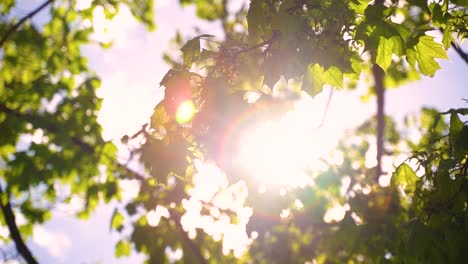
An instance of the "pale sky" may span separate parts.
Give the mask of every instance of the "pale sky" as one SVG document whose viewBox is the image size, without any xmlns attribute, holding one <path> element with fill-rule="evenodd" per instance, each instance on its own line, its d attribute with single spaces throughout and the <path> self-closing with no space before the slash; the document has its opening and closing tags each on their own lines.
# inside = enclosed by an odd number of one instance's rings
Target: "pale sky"
<svg viewBox="0 0 468 264">
<path fill-rule="evenodd" d="M 192 27 L 198 25 L 206 33 L 221 36 L 218 23 L 210 24 L 198 20 L 192 7 L 182 9 L 176 1 L 156 1 L 156 31 L 148 33 L 141 25 L 133 20 L 127 10 L 123 9 L 113 22 L 109 23 L 109 36 L 96 35 L 95 38 L 112 39 L 116 42 L 110 50 L 103 50 L 95 46 L 86 47 L 83 52 L 89 59 L 91 68 L 95 69 L 102 80 L 102 86 L 98 93 L 104 100 L 99 119 L 104 128 L 104 136 L 108 139 L 119 140 L 121 136 L 133 133 L 148 121 L 155 105 L 162 97 L 162 91 L 158 84 L 169 67 L 162 61 L 162 53 L 168 46 L 170 39 L 175 35 L 175 29 L 180 29 L 183 35 L 193 35 Z M 136 256 L 114 260 L 114 246 L 120 236 L 109 232 L 109 223 L 114 205 L 99 206 L 88 222 L 79 220 L 62 212 L 55 212 L 52 220 L 34 230 L 35 237 L 28 243 L 41 263 L 138 263 L 142 260 Z M 435 78 L 424 78 L 420 81 L 387 92 L 386 103 L 386 112 L 401 120 L 404 114 L 418 112 L 422 106 L 435 106 L 442 110 L 457 107 L 467 107 L 461 98 L 468 98 L 465 81 L 468 68 L 452 50 L 449 53 L 450 61 L 441 61 L 442 70 L 437 71 Z M 355 127 L 375 112 L 374 102 L 361 103 L 359 98 L 362 91 L 350 92 L 339 91 L 334 93 L 325 125 L 322 129 L 332 143 L 338 140 L 345 130 Z M 312 103 L 315 109 L 323 109 L 324 103 L 328 94 L 323 92 Z"/>
</svg>

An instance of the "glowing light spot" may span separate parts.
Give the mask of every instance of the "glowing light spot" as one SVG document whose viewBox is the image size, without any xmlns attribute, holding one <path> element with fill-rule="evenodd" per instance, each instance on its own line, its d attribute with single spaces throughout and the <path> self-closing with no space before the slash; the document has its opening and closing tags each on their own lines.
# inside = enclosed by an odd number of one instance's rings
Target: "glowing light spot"
<svg viewBox="0 0 468 264">
<path fill-rule="evenodd" d="M 183 124 L 188 122 L 191 121 L 195 113 L 195 107 L 194 103 L 190 100 L 188 100 L 181 103 L 177 110 L 176 116 L 176 120 L 179 124 Z"/>
<path fill-rule="evenodd" d="M 317 127 L 320 120 L 315 120 L 317 115 L 317 110 L 310 108 L 302 99 L 295 104 L 294 109 L 278 119 L 259 121 L 241 133 L 238 148 L 234 162 L 244 169 L 260 183 L 266 185 L 279 185 L 283 187 L 288 186 L 295 187 L 310 184 L 311 178 L 307 171 L 317 170 L 320 158 L 325 156 L 334 144 L 334 137 L 320 131 Z M 283 196 L 286 192 L 286 188 L 281 191 Z M 260 188 L 259 192 L 264 191 Z"/>
<path fill-rule="evenodd" d="M 338 204 L 328 209 L 323 218 L 326 223 L 330 223 L 333 221 L 339 222 L 344 219 L 347 210 L 348 212 L 349 208 L 349 207 L 345 205 L 346 206 L 342 206 Z"/>
</svg>

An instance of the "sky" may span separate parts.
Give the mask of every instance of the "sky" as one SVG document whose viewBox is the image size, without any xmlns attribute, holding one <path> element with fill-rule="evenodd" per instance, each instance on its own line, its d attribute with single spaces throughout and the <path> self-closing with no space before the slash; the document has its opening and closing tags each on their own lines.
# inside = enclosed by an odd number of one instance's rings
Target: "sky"
<svg viewBox="0 0 468 264">
<path fill-rule="evenodd" d="M 104 138 L 118 141 L 124 134 L 132 134 L 148 121 L 154 107 L 163 95 L 159 82 L 169 68 L 162 60 L 162 52 L 168 49 L 170 41 L 178 28 L 184 35 L 193 36 L 193 27 L 198 26 L 203 29 L 201 33 L 206 33 L 222 36 L 218 23 L 206 23 L 197 19 L 193 7 L 180 8 L 178 1 L 160 0 L 156 2 L 155 14 L 157 29 L 153 32 L 149 32 L 132 18 L 128 10 L 123 9 L 112 23 L 102 22 L 109 27 L 107 35 L 99 33 L 94 36 L 98 39 L 114 39 L 114 46 L 107 51 L 95 46 L 87 46 L 82 50 L 89 59 L 90 65 L 102 79 L 102 85 L 97 94 L 105 99 L 98 119 L 104 128 Z M 140 263 L 143 257 L 133 254 L 130 258 L 114 259 L 114 246 L 120 236 L 109 231 L 109 223 L 111 215 L 116 204 L 100 205 L 88 221 L 78 220 L 64 208 L 55 210 L 51 221 L 34 229 L 34 237 L 27 242 L 41 263 Z M 442 110 L 467 106 L 461 98 L 468 98 L 468 92 L 465 85 L 468 67 L 451 49 L 448 53 L 450 60 L 440 61 L 442 69 L 437 72 L 434 78 L 424 77 L 419 81 L 386 92 L 386 112 L 401 121 L 405 114 L 418 112 L 422 106 L 436 107 Z M 321 151 L 325 151 L 341 137 L 345 130 L 353 128 L 375 113 L 375 102 L 364 103 L 360 100 L 363 90 L 334 92 L 322 133 L 328 135 L 329 144 Z M 313 108 L 319 111 L 323 111 L 328 95 L 326 91 L 310 102 Z M 127 200 L 130 196 L 134 188 L 128 187 L 126 192 Z M 103 32 L 102 26 L 95 29 Z M 463 46 L 468 51 L 468 45 Z M 98 12 L 95 17 L 99 19 Z"/>
</svg>

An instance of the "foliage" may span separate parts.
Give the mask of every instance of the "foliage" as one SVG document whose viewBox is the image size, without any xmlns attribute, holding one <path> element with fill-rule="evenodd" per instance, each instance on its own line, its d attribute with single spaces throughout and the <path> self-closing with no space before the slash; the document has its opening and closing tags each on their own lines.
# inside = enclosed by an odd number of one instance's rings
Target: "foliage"
<svg viewBox="0 0 468 264">
<path fill-rule="evenodd" d="M 405 139 L 390 118 L 386 118 L 386 159 L 411 150 L 412 156 L 394 168 L 386 168 L 379 181 L 392 180 L 387 184 L 376 181 L 376 167 L 366 165 L 366 157 L 379 122 L 371 118 L 338 146 L 337 155 L 342 155 L 342 163 L 326 163 L 326 169 L 308 172 L 313 184 L 287 190 L 279 196 L 277 190 L 259 193 L 259 185 L 233 160 L 243 128 L 265 120 L 278 120 L 294 107 L 296 100 L 321 93 L 325 84 L 338 89 L 351 89 L 376 66 L 384 70 L 386 86 L 396 86 L 424 75 L 433 76 L 440 67 L 436 59 L 447 59 L 446 50 L 455 42 L 467 37 L 467 6 L 465 1 L 428 1 L 302 0 L 254 0 L 232 14 L 227 1 L 197 0 L 180 0 L 181 5 L 195 4 L 198 17 L 211 21 L 220 20 L 225 34 L 223 42 L 210 34 L 201 34 L 183 42 L 179 35 L 181 58 L 165 57 L 173 66 L 159 83 L 165 90 L 164 99 L 156 105 L 150 122 L 132 136 L 123 136 L 122 141 L 144 166 L 143 174 L 134 173 L 116 162 L 116 146 L 103 140 L 96 117 L 100 102 L 95 93 L 100 81 L 88 67 L 79 47 L 91 43 L 92 26 L 83 26 L 81 22 L 92 17 L 97 7 L 102 7 L 106 16 L 112 18 L 126 4 L 135 17 L 153 29 L 152 1 L 127 1 L 93 1 L 90 7 L 80 10 L 74 9 L 74 1 L 56 1 L 48 7 L 49 14 L 43 27 L 30 22 L 22 24 L 1 47 L 0 84 L 1 164 L 1 205 L 18 205 L 18 211 L 28 220 L 20 229 L 22 236 L 30 236 L 33 224 L 43 222 L 50 218 L 50 208 L 58 202 L 67 202 L 76 197 L 84 197 L 84 206 L 77 216 L 87 217 L 102 197 L 106 201 L 120 198 L 118 182 L 124 178 L 139 182 L 139 196 L 125 204 L 125 212 L 116 208 L 110 221 L 110 228 L 123 234 L 116 246 L 115 257 L 129 256 L 132 249 L 147 255 L 149 264 L 169 262 L 167 250 L 183 250 L 183 263 L 278 263 L 301 262 L 333 263 L 352 262 L 381 263 L 460 262 L 467 257 L 467 208 L 468 126 L 459 116 L 468 114 L 466 109 L 453 109 L 445 113 L 424 109 L 420 121 L 409 123 L 408 127 L 417 127 L 422 136 L 416 143 Z M 15 1 L 3 1 L 0 5 L 0 35 L 4 36 L 18 20 L 14 12 Z M 248 236 L 247 254 L 242 250 L 231 251 L 225 238 L 228 232 Z M 212 227 L 223 225 L 221 232 L 188 221 L 190 212 L 210 222 Z M 194 195 L 203 181 L 214 181 L 215 188 Z M 331 219 L 326 215 L 333 209 L 342 211 L 341 219 Z M 428 33 L 435 30 L 443 32 L 441 43 Z M 57 186 L 69 186 L 69 191 L 61 192 Z M 180 106 L 185 104 L 190 106 L 182 115 Z M 206 177 L 221 175 L 221 180 Z M 143 142 L 135 148 L 134 140 Z M 228 206 L 219 199 L 229 199 Z M 370 95 L 375 90 L 368 84 Z M 248 118 L 238 118 L 248 112 Z"/>
<path fill-rule="evenodd" d="M 426 173 L 416 177 L 415 168 L 405 162 L 396 168 L 389 186 L 383 187 L 375 181 L 376 167 L 366 167 L 364 158 L 371 145 L 368 137 L 374 134 L 377 126 L 374 121 L 367 122 L 355 132 L 361 136 L 359 143 L 343 143 L 340 149 L 344 160 L 342 164 L 328 164 L 328 169 L 322 172 L 311 172 L 312 186 L 290 190 L 283 197 L 272 193 L 257 194 L 258 186 L 233 160 L 240 134 L 243 129 L 262 120 L 279 118 L 292 108 L 295 100 L 307 93 L 312 97 L 321 92 L 324 85 L 352 89 L 362 74 L 369 74 L 372 65 L 378 65 L 385 73 L 385 83 L 392 86 L 416 79 L 421 75 L 433 76 L 440 67 L 436 59 L 447 58 L 446 51 L 452 42 L 466 37 L 466 5 L 458 2 L 394 1 L 302 1 L 291 0 L 251 1 L 248 9 L 241 9 L 235 14 L 246 14 L 246 20 L 226 16 L 222 10 L 221 1 L 180 1 L 184 4 L 195 3 L 199 17 L 209 20 L 221 20 L 227 39 L 217 43 L 212 35 L 203 34 L 190 39 L 181 48 L 181 59 L 166 57 L 173 66 L 159 83 L 165 88 L 165 97 L 156 107 L 150 123 L 132 137 L 144 140 L 141 146 L 130 150 L 145 165 L 146 174 L 133 178 L 140 182 L 139 197 L 127 205 L 128 219 L 134 227 L 130 239 L 137 250 L 147 254 L 149 263 L 168 262 L 167 256 L 162 253 L 167 248 L 182 249 L 186 263 L 229 262 L 281 263 L 314 261 L 322 263 L 363 262 L 369 263 L 392 262 L 412 263 L 449 261 L 455 263 L 463 259 L 466 241 L 466 146 L 461 136 L 467 126 L 456 117 L 465 110 L 454 110 L 453 120 L 448 127 L 434 110 L 424 110 L 421 143 L 407 142 L 415 160 Z M 244 182 L 248 191 L 247 205 L 254 210 L 246 231 L 259 234 L 245 256 L 234 261 L 232 254 L 218 255 L 216 239 L 206 229 L 198 228 L 191 239 L 183 226 L 179 226 L 181 215 L 190 210 L 185 204 L 194 199 L 190 191 L 195 189 L 200 162 L 213 162 L 226 173 L 230 183 L 234 185 Z M 209 213 L 219 194 L 225 192 L 226 187 L 221 187 L 207 199 L 198 201 L 197 213 L 216 224 L 223 218 Z M 403 150 L 397 148 L 401 139 L 394 123 L 388 118 L 386 129 L 387 148 L 395 155 Z M 190 122 L 178 123 L 176 117 L 179 105 L 188 100 L 195 105 L 195 116 Z M 162 218 L 156 227 L 141 220 L 157 206 L 168 209 L 168 218 Z M 324 222 L 324 214 L 333 207 L 340 205 L 346 209 L 342 220 Z M 239 224 L 240 213 L 232 208 L 224 208 L 222 214 L 231 225 Z M 435 30 L 443 31 L 441 44 L 427 32 Z M 252 103 L 244 98 L 254 93 L 260 98 Z M 250 118 L 237 122 L 239 116 L 247 112 Z M 451 139 L 448 143 L 444 138 L 432 141 L 449 133 Z M 295 208 L 296 199 L 302 202 L 304 208 Z M 279 217 L 284 210 L 289 210 L 289 217 Z M 340 192 L 344 181 L 349 181 L 348 187 Z M 440 216 L 436 223 L 434 209 Z M 426 125 L 438 119 L 438 124 Z M 234 24 L 241 26 L 232 31 Z M 368 93 L 374 93 L 371 85 Z"/>
<path fill-rule="evenodd" d="M 96 93 L 101 81 L 88 67 L 87 58 L 81 54 L 82 46 L 92 44 L 93 24 L 84 24 L 84 20 L 93 20 L 93 12 L 101 7 L 108 18 L 115 16 L 121 5 L 127 5 L 135 16 L 142 21 L 150 28 L 154 27 L 152 1 L 93 1 L 90 6 L 79 10 L 75 8 L 76 1 L 48 1 L 42 11 L 45 17 L 36 23 L 29 21 L 20 24 L 17 30 L 9 35 L 8 31 L 19 21 L 17 1 L 0 1 L 0 36 L 8 38 L 1 44 L 0 81 L 0 173 L 2 204 L 9 204 L 16 208 L 16 215 L 23 215 L 26 221 L 19 228 L 24 238 L 31 235 L 33 225 L 47 221 L 51 216 L 51 209 L 61 203 L 67 204 L 73 199 L 83 200 L 83 207 L 76 214 L 81 218 L 87 218 L 100 200 L 108 201 L 120 197 L 117 169 L 116 148 L 112 142 L 104 141 L 101 135 L 102 128 L 96 121 L 101 102 Z M 2 226 L 7 224 L 3 215 L 0 221 Z M 9 238 L 2 238 L 3 242 L 11 242 Z"/>
</svg>

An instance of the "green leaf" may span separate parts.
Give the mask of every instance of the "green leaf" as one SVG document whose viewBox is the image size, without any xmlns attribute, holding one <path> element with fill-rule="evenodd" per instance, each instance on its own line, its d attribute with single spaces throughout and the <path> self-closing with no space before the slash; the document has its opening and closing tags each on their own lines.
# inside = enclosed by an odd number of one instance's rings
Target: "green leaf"
<svg viewBox="0 0 468 264">
<path fill-rule="evenodd" d="M 323 67 L 318 64 L 313 64 L 315 65 L 309 65 L 307 69 L 307 71 L 304 77 L 303 90 L 313 97 L 321 92 L 322 92 L 324 83 L 323 76 L 325 72 L 324 71 Z"/>
<path fill-rule="evenodd" d="M 152 116 L 151 117 L 151 127 L 153 128 L 157 128 L 166 124 L 170 119 L 162 103 L 159 103 L 155 108 Z"/>
<path fill-rule="evenodd" d="M 118 258 L 125 256 L 129 256 L 131 252 L 131 246 L 129 242 L 122 240 L 121 240 L 116 244 L 115 251 L 115 256 Z"/>
<path fill-rule="evenodd" d="M 377 51 L 376 62 L 386 73 L 392 61 L 392 56 L 393 46 L 394 42 L 390 39 L 385 38 L 380 36 Z"/>
<path fill-rule="evenodd" d="M 452 111 L 450 118 L 450 126 L 449 135 L 451 143 L 453 144 L 458 137 L 460 133 L 463 128 L 463 123 L 460 119 L 457 113 L 453 112 Z"/>
<path fill-rule="evenodd" d="M 325 83 L 338 88 L 342 88 L 343 86 L 343 74 L 340 69 L 334 66 L 332 66 L 325 72 L 324 77 L 324 81 Z"/>
<path fill-rule="evenodd" d="M 262 36 L 262 30 L 264 23 L 265 20 L 264 11 L 265 6 L 264 1 L 258 0 L 251 0 L 250 2 L 250 6 L 247 14 L 247 18 L 249 38 L 249 42 L 252 43 L 256 43 Z"/>
<path fill-rule="evenodd" d="M 323 86 L 326 84 L 339 88 L 343 88 L 343 74 L 340 69 L 334 66 L 330 67 L 326 72 L 320 64 L 308 65 L 306 76 L 305 74 L 303 84 L 303 89 L 313 97 L 323 91 Z"/>
<path fill-rule="evenodd" d="M 185 66 L 190 67 L 191 67 L 192 63 L 197 60 L 200 54 L 200 39 L 201 38 L 197 37 L 188 41 L 181 49 L 181 50 L 183 54 L 183 62 Z"/>
<path fill-rule="evenodd" d="M 191 67 L 192 63 L 193 63 L 198 60 L 199 60 L 200 54 L 200 40 L 201 38 L 205 38 L 214 37 L 213 35 L 206 34 L 202 34 L 186 42 L 186 43 L 181 49 L 183 56 L 184 65 L 187 67 Z"/>
<path fill-rule="evenodd" d="M 448 49 L 450 46 L 453 39 L 452 32 L 452 31 L 446 28 L 443 32 L 443 36 L 442 41 L 443 44 L 445 49 Z"/>
<path fill-rule="evenodd" d="M 458 158 L 462 158 L 464 154 L 466 145 L 462 143 L 462 139 L 463 137 L 462 132 L 464 128 L 464 124 L 463 123 L 456 112 L 452 112 L 450 118 L 450 122 L 449 135 L 450 143 L 452 150 L 452 154 L 454 155 Z"/>
<path fill-rule="evenodd" d="M 468 0 L 452 0 L 451 2 L 455 3 L 456 4 L 461 6 L 468 7 Z"/>
<path fill-rule="evenodd" d="M 405 192 L 408 193 L 414 192 L 416 188 L 416 184 L 419 179 L 413 170 L 410 166 L 404 163 L 397 168 L 397 169 L 395 173 L 393 173 L 391 181 L 393 187 L 401 186 L 403 187 Z"/>
<path fill-rule="evenodd" d="M 120 232 L 123 228 L 123 224 L 125 219 L 123 215 L 116 209 L 115 209 L 111 219 L 111 229 L 114 229 Z"/>
<path fill-rule="evenodd" d="M 424 35 L 420 37 L 417 43 L 407 48 L 407 60 L 412 68 L 416 69 L 416 61 L 418 64 L 419 71 L 423 74 L 427 76 L 434 76 L 436 70 L 441 68 L 435 59 L 436 58 L 448 59 L 446 52 L 442 45 L 434 41 L 434 37 Z"/>
<path fill-rule="evenodd" d="M 2 3 L 0 3 L 0 14 L 4 14 L 8 13 L 11 8 L 15 5 L 15 1 L 13 0 L 2 0 Z"/>
</svg>

